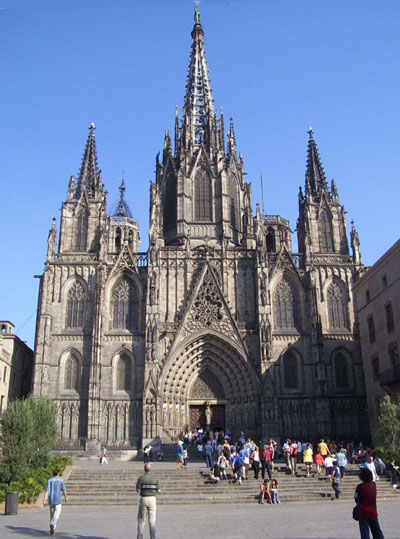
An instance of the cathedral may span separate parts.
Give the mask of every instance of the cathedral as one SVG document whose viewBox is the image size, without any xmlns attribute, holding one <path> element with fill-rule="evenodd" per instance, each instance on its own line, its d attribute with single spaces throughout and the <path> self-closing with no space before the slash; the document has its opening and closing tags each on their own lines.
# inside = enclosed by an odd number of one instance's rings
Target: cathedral
<svg viewBox="0 0 400 539">
<path fill-rule="evenodd" d="M 222 111 L 218 117 L 214 107 L 204 46 L 204 31 L 196 7 L 184 104 L 181 114 L 176 113 L 174 131 L 165 135 L 162 154 L 157 154 L 155 178 L 150 187 L 150 223 L 148 252 L 139 251 L 139 227 L 126 202 L 124 181 L 120 188 L 120 201 L 112 211 L 107 210 L 107 196 L 97 159 L 94 124 L 90 126 L 79 175 L 68 182 L 66 201 L 62 204 L 59 232 L 54 220 L 49 233 L 45 267 L 40 282 L 35 348 L 34 395 L 50 397 L 58 407 L 59 447 L 68 448 L 104 444 L 111 448 L 139 448 L 148 443 L 175 441 L 188 428 L 230 429 L 234 438 L 242 431 L 248 436 L 315 440 L 318 436 L 359 440 L 369 438 L 364 381 L 352 290 L 352 285 L 363 272 L 357 233 L 353 222 L 349 242 L 344 211 L 334 180 L 328 185 L 312 129 L 308 133 L 305 182 L 298 195 L 298 253 L 292 252 L 290 223 L 280 215 L 264 214 L 257 203 L 253 212 L 250 184 L 245 181 L 243 157 L 238 153 L 232 119 L 226 126 Z"/>
</svg>

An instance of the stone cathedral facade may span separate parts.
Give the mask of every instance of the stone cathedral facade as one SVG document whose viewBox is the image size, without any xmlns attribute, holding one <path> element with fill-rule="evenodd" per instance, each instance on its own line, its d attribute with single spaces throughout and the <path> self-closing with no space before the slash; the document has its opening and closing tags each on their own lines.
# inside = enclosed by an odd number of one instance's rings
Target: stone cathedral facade
<svg viewBox="0 0 400 539">
<path fill-rule="evenodd" d="M 246 183 L 242 155 L 238 155 L 232 119 L 225 132 L 224 117 L 215 112 L 204 48 L 204 32 L 196 9 L 182 115 L 176 113 L 174 135 L 166 134 L 162 155 L 157 155 L 155 181 L 151 183 L 149 246 L 146 253 L 139 251 L 139 227 L 126 202 L 123 182 L 119 204 L 108 214 L 107 195 L 97 161 L 94 125 L 90 127 L 79 176 L 69 181 L 66 201 L 62 204 L 59 234 L 54 221 L 49 234 L 45 269 L 41 278 L 36 336 L 34 394 L 51 397 L 57 404 L 61 447 L 106 443 L 109 447 L 134 448 L 154 440 L 173 441 L 187 428 L 230 429 L 235 437 L 241 430 L 250 436 L 297 437 L 304 440 L 323 436 L 359 440 L 368 437 L 364 382 L 351 287 L 362 271 L 357 231 L 352 224 L 349 247 L 345 216 L 334 181 L 328 186 L 312 130 L 309 129 L 305 182 L 299 193 L 298 253 L 292 253 L 290 222 L 278 215 L 264 215 L 257 204 L 253 212 L 250 183 Z"/>
</svg>

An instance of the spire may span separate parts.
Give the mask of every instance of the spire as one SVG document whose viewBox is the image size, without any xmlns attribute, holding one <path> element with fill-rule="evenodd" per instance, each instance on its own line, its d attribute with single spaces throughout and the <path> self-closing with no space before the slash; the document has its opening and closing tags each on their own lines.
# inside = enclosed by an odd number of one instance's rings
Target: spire
<svg viewBox="0 0 400 539">
<path fill-rule="evenodd" d="M 360 243 L 359 236 L 357 230 L 356 230 L 354 221 L 352 219 L 351 224 L 351 232 L 350 236 L 353 258 L 353 262 L 358 265 L 361 264 Z"/>
<path fill-rule="evenodd" d="M 98 188 L 97 151 L 96 153 L 95 134 L 94 135 L 95 126 L 92 122 L 89 127 L 89 134 L 86 145 L 78 178 L 75 195 L 78 199 L 84 189 L 90 195 L 94 195 Z"/>
<path fill-rule="evenodd" d="M 228 156 L 232 155 L 236 155 L 236 142 L 234 129 L 233 122 L 232 118 L 230 118 L 230 127 L 228 135 L 228 146 L 227 150 Z"/>
<path fill-rule="evenodd" d="M 112 212 L 112 216 L 116 216 L 125 217 L 132 219 L 132 215 L 129 207 L 124 198 L 125 186 L 124 179 L 122 178 L 121 184 L 119 188 L 120 192 L 120 199 L 119 201 L 114 208 Z"/>
<path fill-rule="evenodd" d="M 309 127 L 308 132 L 309 136 L 308 145 L 306 179 L 306 191 L 310 190 L 313 195 L 319 193 L 323 190 L 327 190 L 326 180 L 324 170 L 321 163 L 317 147 L 313 135 L 313 131 L 311 127 Z"/>
<path fill-rule="evenodd" d="M 213 103 L 212 92 L 208 71 L 203 39 L 204 33 L 200 20 L 200 15 L 198 7 L 198 3 L 195 3 L 194 18 L 195 23 L 191 34 L 193 39 L 189 64 L 185 97 L 183 111 L 183 134 L 186 148 L 190 145 L 197 145 L 201 143 L 209 143 L 212 133 L 216 115 Z"/>
</svg>

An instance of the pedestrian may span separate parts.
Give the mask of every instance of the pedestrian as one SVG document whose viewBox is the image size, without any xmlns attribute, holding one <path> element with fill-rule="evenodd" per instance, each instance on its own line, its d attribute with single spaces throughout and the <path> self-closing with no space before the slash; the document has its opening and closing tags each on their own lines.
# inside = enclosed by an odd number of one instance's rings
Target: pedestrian
<svg viewBox="0 0 400 539">
<path fill-rule="evenodd" d="M 54 534 L 61 511 L 62 505 L 62 498 L 61 493 L 63 493 L 66 504 L 68 500 L 67 495 L 65 484 L 62 478 L 59 477 L 59 470 L 54 468 L 53 473 L 53 478 L 48 479 L 43 502 L 44 505 L 49 504 L 50 512 L 50 535 Z"/>
<path fill-rule="evenodd" d="M 366 468 L 361 468 L 359 476 L 362 482 L 356 488 L 354 497 L 357 505 L 360 536 L 361 539 L 369 539 L 370 535 L 368 530 L 371 530 L 373 539 L 385 539 L 379 524 L 376 502 L 376 485 L 373 481 L 373 475 L 370 469 Z"/>
<path fill-rule="evenodd" d="M 136 490 L 140 495 L 140 500 L 137 518 L 138 525 L 137 532 L 137 539 L 143 539 L 143 533 L 146 522 L 148 519 L 150 532 L 150 539 L 156 539 L 156 494 L 160 493 L 159 480 L 152 473 L 152 468 L 150 463 L 145 463 L 144 470 L 145 473 L 138 478 L 136 486 Z"/>
<path fill-rule="evenodd" d="M 234 474 L 235 481 L 238 481 L 240 486 L 242 484 L 243 470 L 243 460 L 241 456 L 235 451 L 232 456 L 232 467 Z"/>
<path fill-rule="evenodd" d="M 264 499 L 267 499 L 267 503 L 272 503 L 272 501 L 270 489 L 270 482 L 266 478 L 260 486 L 260 491 L 259 504 L 264 504 Z"/>
<path fill-rule="evenodd" d="M 252 452 L 251 457 L 252 465 L 254 473 L 254 477 L 257 481 L 258 479 L 260 468 L 260 461 L 259 446 L 258 448 L 257 444 Z"/>
<path fill-rule="evenodd" d="M 146 445 L 143 451 L 144 462 L 145 464 L 149 462 L 150 462 L 150 450 L 151 452 L 150 446 Z"/>
<path fill-rule="evenodd" d="M 339 465 L 338 467 L 338 463 L 335 459 L 335 461 L 333 461 L 333 466 L 331 476 L 332 487 L 335 493 L 335 499 L 339 499 L 340 491 L 340 487 L 339 489 L 341 476 Z"/>
<path fill-rule="evenodd" d="M 204 448 L 204 453 L 206 465 L 206 467 L 210 469 L 210 471 L 213 467 L 213 460 L 212 456 L 213 450 L 211 443 L 208 440 Z"/>
<path fill-rule="evenodd" d="M 177 450 L 177 456 L 176 465 L 176 469 L 180 468 L 178 467 L 184 468 L 184 452 L 183 443 L 182 441 L 178 441 Z"/>
<path fill-rule="evenodd" d="M 107 451 L 106 446 L 103 446 L 101 455 L 100 464 L 108 464 L 108 462 L 107 458 L 108 454 Z"/>
<path fill-rule="evenodd" d="M 323 464 L 324 464 L 324 460 L 323 456 L 319 453 L 318 452 L 315 456 L 315 462 L 317 470 L 318 478 L 319 478 L 321 473 Z"/>
<path fill-rule="evenodd" d="M 310 444 L 307 444 L 307 445 L 303 452 L 304 461 L 306 468 L 306 477 L 310 477 L 310 473 L 313 462 L 313 451 L 310 446 Z"/>
<path fill-rule="evenodd" d="M 365 462 L 362 467 L 370 470 L 372 474 L 373 478 L 374 483 L 375 482 L 379 480 L 379 477 L 376 470 L 374 462 L 374 459 L 372 455 L 370 455 Z"/>
<path fill-rule="evenodd" d="M 340 471 L 341 479 L 344 479 L 345 469 L 348 463 L 345 452 L 345 449 L 342 448 L 337 454 L 336 457 Z"/>
<path fill-rule="evenodd" d="M 388 469 L 390 473 L 391 483 L 392 489 L 395 490 L 397 489 L 399 481 L 399 466 L 395 464 L 395 459 L 391 459 Z"/>
</svg>

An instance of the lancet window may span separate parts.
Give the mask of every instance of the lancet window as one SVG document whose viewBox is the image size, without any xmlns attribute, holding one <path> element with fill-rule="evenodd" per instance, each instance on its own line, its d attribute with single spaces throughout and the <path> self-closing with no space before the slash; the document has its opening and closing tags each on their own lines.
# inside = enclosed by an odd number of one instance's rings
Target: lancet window
<svg viewBox="0 0 400 539">
<path fill-rule="evenodd" d="M 297 328 L 299 324 L 298 317 L 298 308 L 296 295 L 290 283 L 285 279 L 280 282 L 275 291 L 274 299 L 275 321 L 275 328 Z"/>
<path fill-rule="evenodd" d="M 287 389 L 299 389 L 299 382 L 298 361 L 295 355 L 289 350 L 285 354 L 283 358 L 283 364 L 284 386 Z"/>
<path fill-rule="evenodd" d="M 196 175 L 195 182 L 195 221 L 212 221 L 212 203 L 211 205 L 212 197 L 211 183 L 210 179 L 205 171 L 202 171 Z"/>
<path fill-rule="evenodd" d="M 71 328 L 79 328 L 83 327 L 84 323 L 85 303 L 85 292 L 84 288 L 81 283 L 76 282 L 68 289 L 67 304 L 67 314 L 66 327 Z"/>
<path fill-rule="evenodd" d="M 228 191 L 230 207 L 230 219 L 232 227 L 237 229 L 239 224 L 238 205 L 237 185 L 235 178 L 230 176 L 228 180 Z"/>
<path fill-rule="evenodd" d="M 332 224 L 331 219 L 326 210 L 322 210 L 319 217 L 318 226 L 319 230 L 320 252 L 333 252 L 333 239 Z"/>
<path fill-rule="evenodd" d="M 329 286 L 327 294 L 328 316 L 328 322 L 330 328 L 343 328 L 348 327 L 347 307 L 345 299 L 342 288 L 336 283 L 333 283 Z"/>
<path fill-rule="evenodd" d="M 166 179 L 165 186 L 165 190 L 163 210 L 163 222 L 164 230 L 166 231 L 172 228 L 176 225 L 177 213 L 177 198 L 176 180 L 173 174 L 171 172 Z"/>
<path fill-rule="evenodd" d="M 336 383 L 338 387 L 343 388 L 349 388 L 348 364 L 347 360 L 343 353 L 340 352 L 335 355 L 334 362 L 335 373 Z"/>
<path fill-rule="evenodd" d="M 78 390 L 79 368 L 79 364 L 78 360 L 74 354 L 70 354 L 65 363 L 64 380 L 64 389 L 69 390 Z"/>
<path fill-rule="evenodd" d="M 137 319 L 137 301 L 136 288 L 126 279 L 122 279 L 115 288 L 112 295 L 113 319 L 112 327 L 115 329 L 126 329 L 133 330 L 135 327 Z"/>
<path fill-rule="evenodd" d="M 129 391 L 131 388 L 131 362 L 129 358 L 125 356 L 120 356 L 117 361 L 116 378 L 116 390 L 122 390 Z"/>
<path fill-rule="evenodd" d="M 87 247 L 88 220 L 88 215 L 86 209 L 81 209 L 78 214 L 76 223 L 75 248 L 76 251 L 81 252 L 86 251 Z"/>
<path fill-rule="evenodd" d="M 266 238 L 266 242 L 267 252 L 274 252 L 276 251 L 275 240 L 275 232 L 273 228 L 268 226 L 267 231 Z"/>
</svg>

